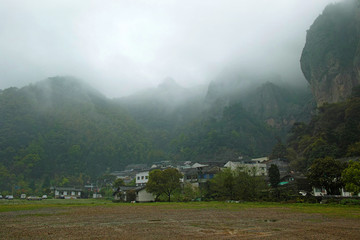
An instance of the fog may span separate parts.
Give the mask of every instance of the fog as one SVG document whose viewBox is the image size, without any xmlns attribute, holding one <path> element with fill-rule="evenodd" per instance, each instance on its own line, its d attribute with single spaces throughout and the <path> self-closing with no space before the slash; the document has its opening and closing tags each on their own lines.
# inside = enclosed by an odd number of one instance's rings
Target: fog
<svg viewBox="0 0 360 240">
<path fill-rule="evenodd" d="M 302 49 L 305 43 L 306 31 L 326 5 L 335 1 L 329 0 L 303 1 L 299 0 L 259 0 L 255 1 L 235 0 L 202 0 L 196 1 L 182 0 L 62 0 L 0 0 L 0 90 L 12 86 L 20 87 L 52 76 L 71 75 L 86 81 L 109 97 L 118 97 L 128 95 L 142 89 L 157 86 L 165 77 L 172 77 L 183 87 L 190 87 L 211 81 L 230 65 L 240 69 L 257 72 L 270 72 L 281 75 L 285 81 L 304 81 L 299 65 L 299 61 Z"/>
</svg>

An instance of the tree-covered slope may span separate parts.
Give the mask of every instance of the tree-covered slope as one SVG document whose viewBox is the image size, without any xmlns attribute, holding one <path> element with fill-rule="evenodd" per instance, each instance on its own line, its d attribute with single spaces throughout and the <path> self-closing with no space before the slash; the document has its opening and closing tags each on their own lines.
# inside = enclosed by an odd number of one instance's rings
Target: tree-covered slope
<svg viewBox="0 0 360 240">
<path fill-rule="evenodd" d="M 129 112 L 136 121 L 145 128 L 152 141 L 154 147 L 150 155 L 154 159 L 188 160 L 197 161 L 220 160 L 233 160 L 242 155 L 251 157 L 268 155 L 277 138 L 284 138 L 287 130 L 297 121 L 309 121 L 313 106 L 314 107 L 310 91 L 305 87 L 298 87 L 282 84 L 282 86 L 268 81 L 279 81 L 278 76 L 263 76 L 236 74 L 231 74 L 224 74 L 210 84 L 206 92 L 197 92 L 192 89 L 182 88 L 170 79 L 156 88 L 122 99 L 118 100 Z"/>
<path fill-rule="evenodd" d="M 327 157 L 340 158 L 345 157 L 360 156 L 360 98 L 359 89 L 354 90 L 354 96 L 346 101 L 340 103 L 326 104 L 319 108 L 319 112 L 318 115 L 314 116 L 309 124 L 299 123 L 295 124 L 290 133 L 287 144 L 287 156 L 292 163 L 294 167 L 300 170 L 306 170 L 312 163 L 315 159 Z"/>
<path fill-rule="evenodd" d="M 1 184 L 16 185 L 21 181 L 29 183 L 47 179 L 54 181 L 65 176 L 77 176 L 81 174 L 91 176 L 99 175 L 107 169 L 120 169 L 129 163 L 146 161 L 150 145 L 145 136 L 143 131 L 119 106 L 88 86 L 76 80 L 69 78 L 52 78 L 20 89 L 14 88 L 5 89 L 0 94 L 0 158 Z M 11 186 L 0 186 L 3 188 Z"/>
<path fill-rule="evenodd" d="M 222 161 L 235 160 L 241 156 L 246 156 L 250 157 L 266 155 L 273 146 L 276 133 L 273 128 L 269 126 L 244 109 L 242 103 L 237 103 L 224 108 L 220 117 L 208 117 L 202 118 L 189 124 L 178 131 L 178 137 L 172 141 L 172 153 L 175 159 L 198 161 Z"/>
<path fill-rule="evenodd" d="M 254 74 L 240 74 L 226 78 L 227 75 L 211 83 L 206 98 L 206 102 L 208 105 L 209 111 L 212 116 L 221 116 L 224 108 L 236 104 L 241 103 L 245 110 L 258 120 L 263 122 L 274 129 L 279 137 L 285 137 L 285 133 L 287 132 L 294 122 L 300 121 L 309 122 L 312 112 L 315 106 L 313 98 L 309 89 L 305 86 L 298 86 L 283 83 L 280 76 L 270 74 L 261 76 L 257 76 Z"/>
<path fill-rule="evenodd" d="M 198 119 L 178 131 L 178 136 L 173 142 L 172 152 L 176 158 L 188 160 L 194 160 L 203 159 L 217 161 L 235 160 L 240 156 L 255 157 L 266 156 L 270 153 L 273 146 L 277 143 L 277 139 L 284 138 L 287 130 L 291 127 L 294 122 L 301 121 L 309 121 L 313 107 L 311 94 L 306 88 L 286 86 L 281 87 L 276 84 L 269 82 L 255 84 L 252 86 L 242 87 L 241 78 L 229 79 L 210 84 L 207 97 L 204 104 L 206 107 Z"/>
</svg>

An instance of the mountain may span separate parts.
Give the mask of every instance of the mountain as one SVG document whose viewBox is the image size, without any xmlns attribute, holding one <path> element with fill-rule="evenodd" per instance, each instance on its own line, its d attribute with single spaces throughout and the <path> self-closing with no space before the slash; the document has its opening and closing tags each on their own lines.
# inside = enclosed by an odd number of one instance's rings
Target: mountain
<svg viewBox="0 0 360 240">
<path fill-rule="evenodd" d="M 58 184 L 65 179 L 74 178 L 81 178 L 98 176 L 109 169 L 120 169 L 130 163 L 137 162 L 145 162 L 151 146 L 142 128 L 132 120 L 128 113 L 118 105 L 87 85 L 73 78 L 57 77 L 21 88 L 8 88 L 0 92 L 0 160 L 1 184 L 9 185 L 0 187 L 4 189 L 11 189 L 11 185 L 29 186 L 36 183 L 41 185 Z"/>
<path fill-rule="evenodd" d="M 145 90 L 127 97 L 124 97 L 116 100 L 123 108 L 127 110 L 134 120 L 146 130 L 147 134 L 153 145 L 153 150 L 150 154 L 150 158 L 154 159 L 154 161 L 167 160 L 170 158 L 169 154 L 171 142 L 178 134 L 177 130 L 200 116 L 203 108 L 203 101 L 206 91 L 206 87 L 200 86 L 193 88 L 185 88 L 179 85 L 171 78 L 166 78 L 158 87 Z"/>
<path fill-rule="evenodd" d="M 301 68 L 307 81 L 309 82 L 318 106 L 320 106 L 327 102 L 331 103 L 343 101 L 351 95 L 353 87 L 360 84 L 360 2 L 357 0 L 346 0 L 342 2 L 328 5 L 320 16 L 315 21 L 307 32 L 306 41 L 301 58 Z"/>
<path fill-rule="evenodd" d="M 191 120 L 197 115 L 206 92 L 206 87 L 202 86 L 194 88 L 185 88 L 177 84 L 173 78 L 167 78 L 156 88 L 148 89 L 132 95 L 118 99 L 117 102 L 121 104 L 141 125 L 148 129 L 163 129 L 170 130 L 176 127 L 184 124 L 184 122 Z"/>
<path fill-rule="evenodd" d="M 260 76 L 253 74 L 238 73 L 237 71 L 226 71 L 211 82 L 204 92 L 204 88 L 198 89 L 187 89 L 180 86 L 172 79 L 167 79 L 156 88 L 147 90 L 125 98 L 118 99 L 119 103 L 126 109 L 137 123 L 142 125 L 152 140 L 154 154 L 158 159 L 162 159 L 201 161 L 208 160 L 219 161 L 234 160 L 241 155 L 251 157 L 268 155 L 276 142 L 276 139 L 284 138 L 288 129 L 297 121 L 309 121 L 314 105 L 310 90 L 305 87 L 297 87 L 281 83 L 280 77 L 276 75 L 266 75 Z"/>
<path fill-rule="evenodd" d="M 206 99 L 206 103 L 212 107 L 212 114 L 221 116 L 221 113 L 224 108 L 233 104 L 241 103 L 244 109 L 259 120 L 276 129 L 279 136 L 284 136 L 286 132 L 294 123 L 300 121 L 309 122 L 315 106 L 313 98 L 309 89 L 305 86 L 297 86 L 284 83 L 280 76 L 271 74 L 264 75 L 246 74 L 232 74 L 230 78 L 228 73 L 210 84 Z"/>
<path fill-rule="evenodd" d="M 328 157 L 337 158 L 356 157 L 360 156 L 360 133 L 359 129 L 360 119 L 360 0 L 346 0 L 339 3 L 328 5 L 307 32 L 306 43 L 301 56 L 301 67 L 304 75 L 310 84 L 313 94 L 318 106 L 317 113 L 313 115 L 309 123 L 295 123 L 289 133 L 286 145 L 285 157 L 290 161 L 294 170 L 307 171 L 315 159 Z"/>
</svg>

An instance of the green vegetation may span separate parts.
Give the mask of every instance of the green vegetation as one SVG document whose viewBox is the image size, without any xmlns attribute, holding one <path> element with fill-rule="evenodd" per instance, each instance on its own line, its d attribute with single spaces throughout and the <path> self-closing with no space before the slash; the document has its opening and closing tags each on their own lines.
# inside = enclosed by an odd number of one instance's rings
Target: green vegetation
<svg viewBox="0 0 360 240">
<path fill-rule="evenodd" d="M 149 193 L 153 193 L 156 197 L 155 200 L 159 200 L 157 199 L 162 195 L 168 196 L 167 197 L 169 202 L 171 201 L 171 197 L 173 193 L 177 190 L 180 190 L 181 186 L 180 179 L 182 175 L 177 169 L 171 168 L 167 168 L 169 169 L 161 170 L 157 170 L 159 169 L 154 170 L 149 173 L 149 179 L 147 184 L 146 185 L 146 189 Z"/>
<path fill-rule="evenodd" d="M 342 178 L 342 180 L 345 185 L 345 189 L 350 192 L 354 192 L 352 193 L 357 194 L 360 192 L 360 162 L 358 162 L 350 161 L 349 166 L 345 169 L 343 171 L 341 176 Z"/>
<path fill-rule="evenodd" d="M 268 172 L 269 180 L 270 184 L 272 188 L 277 188 L 279 183 L 280 183 L 280 173 L 278 168 L 277 165 L 271 164 L 271 165 Z"/>
<path fill-rule="evenodd" d="M 239 169 L 233 170 L 229 169 L 225 169 L 218 173 L 210 182 L 208 197 L 218 200 L 233 200 L 254 201 L 259 200 L 261 196 L 261 192 L 267 189 L 266 183 L 264 178 L 251 173 L 249 175 L 248 170 L 252 172 L 252 169 Z"/>
<path fill-rule="evenodd" d="M 252 157 L 268 155 L 273 147 L 275 136 L 284 137 L 291 124 L 294 120 L 301 121 L 309 121 L 312 105 L 312 99 L 310 91 L 306 88 L 286 86 L 279 86 L 271 82 L 266 82 L 271 80 L 276 81 L 280 77 L 271 78 L 267 76 L 261 77 L 247 76 L 240 74 L 234 78 L 230 78 L 226 74 L 209 85 L 206 95 L 203 93 L 198 95 L 189 93 L 189 89 L 182 88 L 173 82 L 167 87 L 162 86 L 127 98 L 118 100 L 121 105 L 126 108 L 135 121 L 144 127 L 152 143 L 152 148 L 147 157 L 158 161 L 171 159 L 177 161 L 200 161 L 205 158 L 209 161 L 223 161 L 232 160 L 240 155 Z M 264 82 L 244 89 L 244 83 L 254 78 L 254 82 Z"/>
<path fill-rule="evenodd" d="M 193 161 L 197 159 L 222 160 L 231 160 L 241 155 L 252 156 L 258 156 L 269 151 L 273 145 L 273 130 L 264 123 L 256 118 L 243 108 L 242 104 L 238 103 L 224 108 L 222 113 L 222 117 L 218 119 L 213 117 L 207 118 L 193 123 L 183 130 L 179 136 L 173 140 L 173 150 L 174 158 Z"/>
<path fill-rule="evenodd" d="M 147 154 L 151 147 L 142 129 L 118 106 L 91 88 L 76 80 L 65 78 L 53 78 L 42 82 L 19 89 L 11 88 L 3 90 L 0 94 L 0 190 L 30 193 L 42 193 L 47 191 L 51 185 L 64 186 L 83 186 L 86 182 L 103 174 L 110 169 L 120 169 L 130 163 L 147 161 Z"/>
<path fill-rule="evenodd" d="M 287 108 L 299 112 L 295 104 L 303 101 L 296 98 L 288 101 L 293 103 L 285 107 L 280 103 L 294 94 L 287 94 L 288 90 L 280 88 L 273 84 L 268 83 L 253 91 L 247 97 L 237 98 L 233 96 L 219 95 L 212 99 L 210 95 L 205 99 L 192 95 L 189 100 L 170 108 L 166 104 L 160 105 L 147 98 L 148 105 L 142 103 L 134 104 L 108 99 L 95 90 L 76 79 L 61 77 L 55 77 L 20 89 L 14 88 L 5 89 L 0 92 L 0 190 L 2 194 L 13 193 L 17 196 L 21 193 L 41 195 L 48 194 L 50 186 L 82 186 L 89 182 L 105 183 L 101 177 L 115 170 L 120 170 L 130 163 L 148 163 L 165 160 L 182 161 L 189 160 L 194 161 L 231 160 L 241 155 L 253 157 L 267 155 L 273 146 L 274 135 L 282 135 L 283 129 L 272 128 L 264 122 L 268 117 L 284 116 Z M 276 109 L 283 109 L 273 116 L 265 103 L 275 97 Z M 257 91 L 261 91 L 268 98 L 264 99 L 258 97 Z M 228 104 L 217 104 L 223 97 Z M 246 102 L 247 99 L 256 99 L 256 103 Z M 172 95 L 168 93 L 163 96 L 168 100 Z M 260 108 L 255 108 L 254 104 L 264 105 Z M 268 109 L 266 114 L 262 114 L 262 109 Z M 185 90 L 175 88 L 176 92 Z M 131 111 L 131 106 L 137 106 Z"/>
<path fill-rule="evenodd" d="M 113 186 L 115 188 L 117 188 L 121 186 L 125 186 L 125 184 L 123 180 L 124 179 L 119 178 L 114 181 Z"/>
<path fill-rule="evenodd" d="M 319 188 L 324 187 L 329 195 L 340 195 L 339 190 L 343 185 L 341 178 L 342 171 L 345 169 L 345 164 L 330 157 L 326 157 L 324 158 L 320 158 L 315 160 L 311 166 L 308 171 L 308 179 L 312 185 Z"/>
<path fill-rule="evenodd" d="M 18 211 L 31 210 L 39 209 L 44 208 L 64 208 L 68 207 L 89 206 L 97 206 L 102 205 L 109 206 L 116 205 L 109 200 L 97 199 L 66 199 L 68 200 L 60 199 L 48 199 L 40 201 L 31 201 L 14 199 L 10 201 L 6 200 L 0 201 L 0 212 Z"/>
<path fill-rule="evenodd" d="M 302 171 L 306 173 L 307 169 L 311 166 L 316 159 L 324 158 L 328 157 L 333 158 L 354 157 L 358 156 L 358 150 L 356 147 L 360 141 L 360 98 L 355 96 L 342 103 L 327 104 L 319 108 L 317 115 L 313 117 L 309 124 L 300 123 L 296 123 L 291 130 L 287 142 L 287 150 L 286 154 L 294 169 Z"/>
</svg>

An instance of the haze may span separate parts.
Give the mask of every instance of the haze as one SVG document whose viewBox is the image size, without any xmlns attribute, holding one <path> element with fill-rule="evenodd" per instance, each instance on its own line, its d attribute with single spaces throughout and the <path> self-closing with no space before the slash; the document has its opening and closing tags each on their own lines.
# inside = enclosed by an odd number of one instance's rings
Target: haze
<svg viewBox="0 0 360 240">
<path fill-rule="evenodd" d="M 299 63 L 300 54 L 305 43 L 306 31 L 324 8 L 331 0 L 304 1 L 300 0 L 259 0 L 255 1 L 235 0 L 210 1 L 206 0 L 193 1 L 187 0 L 79 0 L 75 1 L 65 0 L 15 0 L 0 0 L 0 90 L 12 86 L 20 87 L 52 76 L 69 75 L 82 79 L 110 97 L 120 97 L 145 88 L 157 86 L 165 78 L 170 76 L 185 87 L 195 86 L 212 80 L 225 68 L 231 65 L 254 71 L 272 72 L 282 75 L 283 79 L 291 81 L 305 81 L 300 70 Z"/>
</svg>

